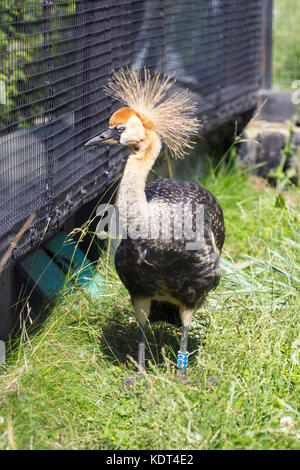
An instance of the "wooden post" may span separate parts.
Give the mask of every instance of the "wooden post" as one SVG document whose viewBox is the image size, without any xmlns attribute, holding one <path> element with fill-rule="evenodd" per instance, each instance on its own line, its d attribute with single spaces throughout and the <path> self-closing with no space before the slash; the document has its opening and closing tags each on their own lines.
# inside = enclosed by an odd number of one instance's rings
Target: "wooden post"
<svg viewBox="0 0 300 470">
<path fill-rule="evenodd" d="M 13 240 L 10 244 L 7 250 L 4 255 L 0 261 L 0 276 L 2 272 L 6 263 L 11 255 L 14 249 L 25 232 L 27 230 L 34 219 L 36 215 L 35 214 L 31 214 L 23 225 L 22 227 Z"/>
</svg>

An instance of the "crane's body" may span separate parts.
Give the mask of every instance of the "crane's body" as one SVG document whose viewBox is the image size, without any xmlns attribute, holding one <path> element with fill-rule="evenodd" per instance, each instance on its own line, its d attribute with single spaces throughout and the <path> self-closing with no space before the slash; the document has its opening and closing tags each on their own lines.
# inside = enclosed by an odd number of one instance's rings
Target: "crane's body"
<svg viewBox="0 0 300 470">
<path fill-rule="evenodd" d="M 121 280 L 130 293 L 132 298 L 139 296 L 151 299 L 151 304 L 156 301 L 149 315 L 149 321 L 158 321 L 162 319 L 171 323 L 180 324 L 179 306 L 184 305 L 192 309 L 197 309 L 202 303 L 207 293 L 216 287 L 220 278 L 220 252 L 222 248 L 224 239 L 224 224 L 222 211 L 215 197 L 205 189 L 192 182 L 169 179 L 158 179 L 148 184 L 145 189 L 147 204 L 156 209 L 156 205 L 163 212 L 154 222 L 155 233 L 157 238 L 142 238 L 132 239 L 128 237 L 122 240 L 116 252 L 115 259 L 116 268 Z M 168 208 L 177 208 L 181 216 L 183 207 L 187 205 L 191 208 L 194 203 L 193 216 L 198 206 L 203 216 L 201 238 L 198 249 L 189 249 L 189 234 L 184 234 L 184 226 L 175 240 L 172 223 L 174 219 L 167 216 Z M 168 317 L 166 313 L 173 310 L 174 314 Z M 163 304 L 173 304 L 173 309 Z M 163 230 L 168 237 L 163 238 Z M 170 225 L 166 231 L 165 223 Z"/>
<path fill-rule="evenodd" d="M 157 73 L 152 80 L 149 73 L 146 69 L 143 83 L 140 72 L 128 69 L 114 74 L 115 81 L 108 85 L 106 91 L 130 106 L 122 108 L 115 112 L 110 119 L 108 130 L 90 141 L 85 145 L 114 144 L 120 143 L 132 147 L 132 153 L 129 155 L 120 186 L 117 201 L 120 221 L 127 234 L 121 242 L 116 252 L 115 261 L 117 271 L 122 282 L 129 291 L 135 314 L 140 326 L 138 361 L 140 372 L 145 370 L 145 328 L 147 321 L 157 321 L 162 320 L 182 326 L 180 355 L 178 374 L 180 378 L 185 377 L 187 362 L 187 344 L 189 324 L 195 311 L 203 302 L 208 292 L 218 285 L 220 277 L 220 255 L 224 241 L 225 231 L 222 210 L 216 198 L 208 191 L 195 183 L 170 179 L 158 179 L 146 185 L 147 176 L 160 152 L 162 140 L 166 143 L 171 151 L 182 156 L 184 147 L 188 145 L 188 137 L 196 131 L 198 124 L 197 120 L 189 115 L 194 108 L 185 92 L 176 94 L 161 102 L 166 92 L 174 82 L 164 76 L 162 80 Z M 187 221 L 190 221 L 190 229 L 186 231 Z M 203 217 L 198 218 L 198 210 Z M 167 221 L 170 226 L 166 231 Z"/>
</svg>

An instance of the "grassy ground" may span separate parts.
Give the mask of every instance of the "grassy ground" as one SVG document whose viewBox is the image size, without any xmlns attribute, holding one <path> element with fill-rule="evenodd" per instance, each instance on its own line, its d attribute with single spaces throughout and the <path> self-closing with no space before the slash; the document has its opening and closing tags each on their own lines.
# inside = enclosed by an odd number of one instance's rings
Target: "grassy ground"
<svg viewBox="0 0 300 470">
<path fill-rule="evenodd" d="M 122 390 L 122 379 L 135 372 L 138 330 L 130 319 L 132 312 L 127 293 L 114 271 L 102 260 L 98 269 L 107 276 L 107 296 L 95 303 L 81 291 L 60 298 L 44 325 L 32 335 L 24 331 L 19 343 L 10 354 L 6 365 L 2 366 L 0 378 L 0 449 L 283 449 L 300 448 L 299 411 L 299 287 L 300 277 L 299 190 L 292 189 L 277 203 L 274 191 L 258 180 L 239 171 L 223 169 L 218 175 L 212 172 L 203 183 L 218 197 L 225 213 L 227 236 L 223 258 L 223 276 L 221 284 L 194 319 L 189 345 L 190 355 L 189 377 L 199 379 L 199 387 L 190 387 L 177 383 L 175 377 L 175 366 L 180 330 L 160 323 L 148 331 L 148 375 L 129 394 Z"/>
</svg>

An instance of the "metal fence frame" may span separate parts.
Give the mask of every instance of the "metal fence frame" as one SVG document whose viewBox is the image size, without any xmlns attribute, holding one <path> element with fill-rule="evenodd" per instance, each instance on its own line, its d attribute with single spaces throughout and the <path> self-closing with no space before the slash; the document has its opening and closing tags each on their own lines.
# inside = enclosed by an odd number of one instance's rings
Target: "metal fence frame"
<svg viewBox="0 0 300 470">
<path fill-rule="evenodd" d="M 261 73 L 262 81 L 261 86 L 265 89 L 272 89 L 272 24 L 273 0 L 263 0 L 262 17 L 262 30 L 261 53 Z"/>
</svg>

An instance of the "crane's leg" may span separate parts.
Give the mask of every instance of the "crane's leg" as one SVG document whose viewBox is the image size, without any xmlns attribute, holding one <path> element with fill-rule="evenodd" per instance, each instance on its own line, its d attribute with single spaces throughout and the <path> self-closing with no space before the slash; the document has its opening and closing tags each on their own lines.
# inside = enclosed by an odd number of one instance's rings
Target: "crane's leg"
<svg viewBox="0 0 300 470">
<path fill-rule="evenodd" d="M 144 297 L 140 298 L 133 298 L 133 305 L 135 312 L 136 317 L 139 323 L 140 329 L 139 335 L 138 354 L 138 361 L 139 375 L 142 376 L 142 374 L 145 369 L 145 333 L 146 323 L 150 313 L 151 299 L 150 297 Z"/>
<path fill-rule="evenodd" d="M 150 297 L 133 297 L 132 301 L 135 312 L 136 317 L 139 323 L 140 329 L 139 335 L 138 354 L 138 370 L 139 368 L 138 378 L 142 377 L 145 370 L 145 333 L 146 323 L 150 313 L 151 299 Z M 134 379 L 131 377 L 127 377 L 123 383 L 124 387 L 128 388 L 134 385 Z"/>
<path fill-rule="evenodd" d="M 186 374 L 188 358 L 188 352 L 187 348 L 188 342 L 188 334 L 190 322 L 194 313 L 195 309 L 194 308 L 190 308 L 184 305 L 180 305 L 179 312 L 182 324 L 182 329 L 180 351 L 178 352 L 177 367 L 177 376 L 179 380 L 186 384 L 196 384 L 196 382 L 186 380 Z"/>
</svg>

